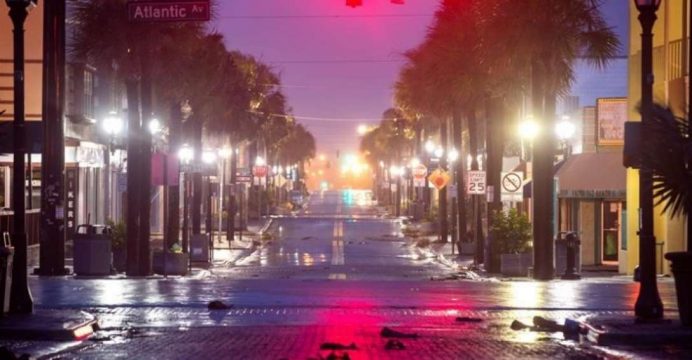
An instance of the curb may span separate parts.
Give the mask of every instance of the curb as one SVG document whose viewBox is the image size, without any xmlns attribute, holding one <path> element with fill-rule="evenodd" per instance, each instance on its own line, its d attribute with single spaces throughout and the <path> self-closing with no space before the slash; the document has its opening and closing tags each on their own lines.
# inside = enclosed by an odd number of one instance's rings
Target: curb
<svg viewBox="0 0 692 360">
<path fill-rule="evenodd" d="M 271 225 L 273 223 L 274 219 L 273 217 L 269 217 L 268 221 L 267 221 L 263 227 L 259 229 L 258 233 L 261 234 L 262 234 L 268 230 L 268 229 Z"/>
<path fill-rule="evenodd" d="M 599 326 L 582 321 L 582 325 L 586 333 L 585 337 L 587 341 L 603 346 L 659 346 L 663 344 L 670 345 L 689 345 L 692 341 L 692 329 L 688 329 L 681 326 L 679 321 L 664 320 L 660 323 L 648 324 L 636 324 L 632 318 L 627 324 L 626 329 L 622 330 L 607 325 L 603 326 Z"/>
</svg>

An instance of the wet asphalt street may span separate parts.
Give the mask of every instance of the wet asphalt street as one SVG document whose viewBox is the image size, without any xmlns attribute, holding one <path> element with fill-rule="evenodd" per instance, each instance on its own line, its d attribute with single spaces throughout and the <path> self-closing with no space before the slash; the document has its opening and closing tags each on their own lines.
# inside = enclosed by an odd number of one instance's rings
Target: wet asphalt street
<svg viewBox="0 0 692 360">
<path fill-rule="evenodd" d="M 31 286 L 38 308 L 44 311 L 85 310 L 99 317 L 103 330 L 95 340 L 70 345 L 59 355 L 68 358 L 216 359 L 315 359 L 347 355 L 352 359 L 381 358 L 404 359 L 509 358 L 589 358 L 631 356 L 637 349 L 603 349 L 563 339 L 561 334 L 518 332 L 508 329 L 513 319 L 529 322 L 535 314 L 560 320 L 590 315 L 630 316 L 639 286 L 624 277 L 571 282 L 555 280 L 550 282 L 482 280 L 440 280 L 453 273 L 451 268 L 401 235 L 400 221 L 382 216 L 365 191 L 313 193 L 306 207 L 294 215 L 275 219 L 268 231 L 271 237 L 255 250 L 230 264 L 201 271 L 193 278 L 116 279 L 31 278 Z M 385 326 L 420 335 L 417 339 L 404 339 L 405 349 L 388 350 L 378 332 Z M 667 311 L 676 310 L 672 281 L 663 280 L 659 286 Z M 337 350 L 319 350 L 324 343 L 355 344 L 357 349 Z M 234 307 L 227 310 L 208 311 L 207 302 L 218 299 Z M 27 342 L 21 349 L 33 350 L 54 359 L 55 353 Z M 673 347 L 665 356 L 683 358 L 691 352 L 676 353 Z M 457 316 L 478 319 L 470 323 L 456 321 Z"/>
</svg>

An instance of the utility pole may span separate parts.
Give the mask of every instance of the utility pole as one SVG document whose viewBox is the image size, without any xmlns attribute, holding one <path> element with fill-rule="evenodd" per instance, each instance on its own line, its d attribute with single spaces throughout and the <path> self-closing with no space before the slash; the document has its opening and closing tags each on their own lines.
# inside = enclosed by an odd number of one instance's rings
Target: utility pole
<svg viewBox="0 0 692 360">
<path fill-rule="evenodd" d="M 37 3 L 33 1 L 19 0 L 5 0 L 10 9 L 9 14 L 13 24 L 14 60 L 14 89 L 13 94 L 14 98 L 13 147 L 13 174 L 12 188 L 13 228 L 12 241 L 15 247 L 14 263 L 10 296 L 10 312 L 18 314 L 27 314 L 33 312 L 33 302 L 28 285 L 27 272 L 27 256 L 28 246 L 25 225 L 25 155 L 27 151 L 26 147 L 24 69 L 24 23 L 28 15 L 28 9 Z"/>
</svg>

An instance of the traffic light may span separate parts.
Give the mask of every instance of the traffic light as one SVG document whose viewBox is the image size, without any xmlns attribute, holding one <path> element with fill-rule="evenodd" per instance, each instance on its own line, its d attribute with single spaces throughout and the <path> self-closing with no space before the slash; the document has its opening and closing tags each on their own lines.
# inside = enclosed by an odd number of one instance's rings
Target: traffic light
<svg viewBox="0 0 692 360">
<path fill-rule="evenodd" d="M 346 0 L 346 5 L 353 8 L 360 6 L 362 6 L 362 0 Z"/>
</svg>

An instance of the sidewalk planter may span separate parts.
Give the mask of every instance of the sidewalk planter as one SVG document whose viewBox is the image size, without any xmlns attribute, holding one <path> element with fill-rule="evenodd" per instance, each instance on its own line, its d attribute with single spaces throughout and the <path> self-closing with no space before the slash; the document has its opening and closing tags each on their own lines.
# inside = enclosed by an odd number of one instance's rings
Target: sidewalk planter
<svg viewBox="0 0 692 360">
<path fill-rule="evenodd" d="M 187 275 L 189 267 L 189 254 L 185 253 L 173 253 L 171 252 L 165 253 L 161 251 L 157 251 L 153 253 L 153 270 L 155 274 L 168 275 L 178 275 L 182 276 Z"/>
<path fill-rule="evenodd" d="M 507 276 L 519 276 L 524 277 L 528 276 L 528 269 L 532 266 L 533 262 L 533 252 L 526 252 L 528 253 L 512 254 L 500 254 L 500 271 L 502 275 Z"/>
<path fill-rule="evenodd" d="M 682 324 L 689 327 L 692 326 L 692 252 L 674 252 L 670 253 L 666 253 L 665 258 L 671 262 L 671 269 L 674 276 L 676 291 L 680 319 Z"/>
</svg>

